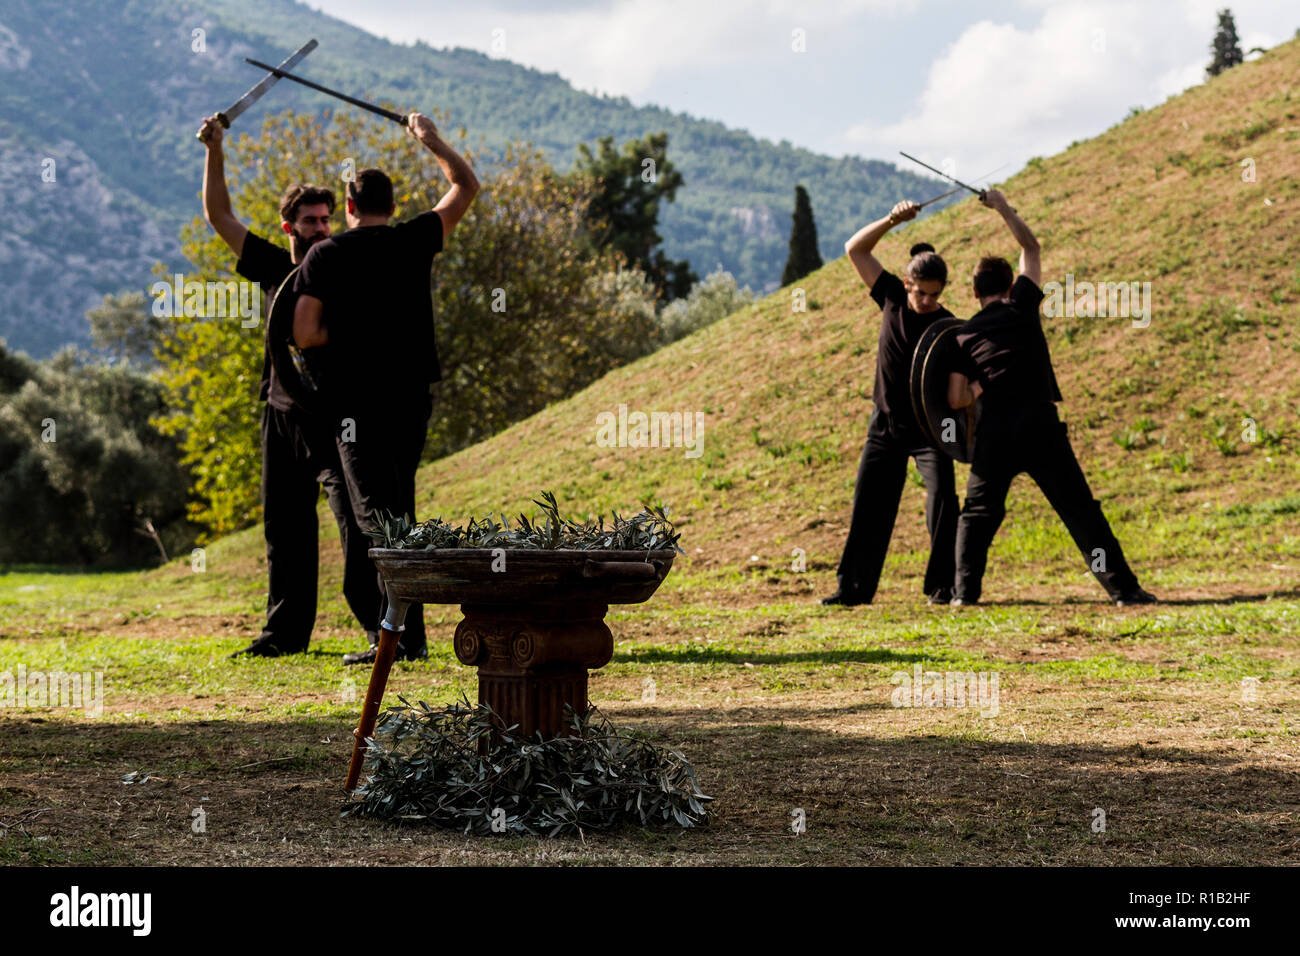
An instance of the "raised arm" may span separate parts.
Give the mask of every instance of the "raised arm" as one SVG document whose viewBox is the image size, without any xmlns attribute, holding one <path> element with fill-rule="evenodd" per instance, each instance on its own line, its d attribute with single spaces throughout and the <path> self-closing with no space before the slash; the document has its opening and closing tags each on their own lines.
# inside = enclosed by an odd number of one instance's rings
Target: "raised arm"
<svg viewBox="0 0 1300 956">
<path fill-rule="evenodd" d="M 237 256 L 241 256 L 248 229 L 234 215 L 228 195 L 224 172 L 223 128 L 214 116 L 206 118 L 200 130 L 200 139 L 204 142 L 207 151 L 202 192 L 205 219 Z"/>
<path fill-rule="evenodd" d="M 1041 266 L 1040 247 L 1036 238 L 1028 226 L 1008 204 L 1004 196 L 998 190 L 990 189 L 985 192 L 981 200 L 983 204 L 997 211 L 1002 217 L 1021 248 L 1019 272 L 1041 287 Z"/>
<path fill-rule="evenodd" d="M 869 289 L 873 287 L 885 268 L 872 253 L 876 244 L 891 228 L 901 222 L 915 218 L 920 208 L 914 202 L 904 201 L 896 204 L 888 216 L 865 226 L 845 243 L 845 250 L 852 264 Z"/>
<path fill-rule="evenodd" d="M 441 198 L 433 210 L 439 213 L 443 223 L 443 241 L 450 234 L 467 210 L 480 188 L 480 184 L 468 162 L 451 148 L 439 135 L 433 120 L 422 114 L 415 112 L 408 115 L 407 131 L 422 142 L 435 156 L 451 187 Z"/>
</svg>

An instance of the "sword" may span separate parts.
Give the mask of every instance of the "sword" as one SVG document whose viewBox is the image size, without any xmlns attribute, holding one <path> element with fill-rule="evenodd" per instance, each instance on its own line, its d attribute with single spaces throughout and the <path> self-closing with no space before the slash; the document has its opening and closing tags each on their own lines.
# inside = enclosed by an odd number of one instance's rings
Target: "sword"
<svg viewBox="0 0 1300 956">
<path fill-rule="evenodd" d="M 984 195 L 984 190 L 978 190 L 943 172 L 904 152 L 900 151 L 901 155 L 931 171 L 943 178 L 955 184 L 957 187 L 966 189 L 982 199 Z"/>
<path fill-rule="evenodd" d="M 960 186 L 931 199 L 919 204 L 917 208 L 923 208 L 928 205 L 947 197 L 960 190 Z"/>
<path fill-rule="evenodd" d="M 272 67 L 250 58 L 245 58 L 246 62 L 270 71 L 277 77 L 283 77 L 294 81 L 310 88 L 342 100 L 389 119 L 405 127 L 407 123 L 407 117 L 397 113 L 348 95 L 336 91 L 314 82 L 287 72 L 280 68 Z"/>
<path fill-rule="evenodd" d="M 216 118 L 224 128 L 229 129 L 232 121 L 240 115 L 281 78 L 272 69 L 270 74 L 264 78 L 225 111 L 216 113 Z M 293 66 L 317 47 L 318 42 L 314 37 L 280 64 L 281 69 Z M 196 138 L 203 140 L 200 132 L 196 134 Z"/>
<path fill-rule="evenodd" d="M 947 197 L 960 190 L 962 188 L 971 189 L 973 188 L 962 183 L 958 183 L 957 187 L 931 199 L 919 204 L 918 208 L 923 208 L 928 205 Z M 994 173 L 999 171 L 1010 164 L 1005 163 L 976 179 L 986 179 Z M 976 194 L 983 198 L 984 190 Z M 922 163 L 920 164 L 929 169 L 934 169 Z M 952 179 L 953 183 L 959 181 Z M 1012 207 L 1012 212 L 1017 211 Z M 908 156 L 909 160 L 914 158 Z M 944 175 L 942 172 L 938 175 Z M 907 156 L 904 152 L 902 155 Z M 952 177 L 944 177 L 950 179 Z"/>
</svg>

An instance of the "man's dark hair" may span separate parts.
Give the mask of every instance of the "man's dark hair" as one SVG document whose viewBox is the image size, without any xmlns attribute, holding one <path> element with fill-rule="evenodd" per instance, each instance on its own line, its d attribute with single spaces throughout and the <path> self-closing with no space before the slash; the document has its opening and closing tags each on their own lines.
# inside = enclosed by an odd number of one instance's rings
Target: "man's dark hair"
<svg viewBox="0 0 1300 956">
<path fill-rule="evenodd" d="M 974 291 L 979 298 L 1001 295 L 1009 290 L 1014 280 L 1014 272 L 1010 264 L 1004 257 L 986 256 L 981 258 L 973 274 Z"/>
<path fill-rule="evenodd" d="M 907 267 L 907 275 L 913 282 L 931 280 L 946 284 L 947 278 L 947 267 L 943 259 L 926 244 L 918 244 L 918 247 L 924 245 L 929 249 L 914 255 Z"/>
<path fill-rule="evenodd" d="M 279 210 L 282 222 L 294 223 L 302 206 L 325 203 L 332 215 L 335 207 L 335 198 L 333 192 L 329 189 L 311 184 L 294 183 L 287 187 L 280 199 Z"/>
<path fill-rule="evenodd" d="M 357 172 L 355 181 L 348 183 L 348 193 L 354 202 L 357 213 L 363 215 L 387 215 L 393 210 L 394 202 L 393 186 L 389 177 L 379 169 L 368 168 Z"/>
<path fill-rule="evenodd" d="M 913 245 L 909 251 L 909 257 L 914 258 L 924 252 L 936 252 L 935 247 L 927 242 L 920 242 Z"/>
</svg>

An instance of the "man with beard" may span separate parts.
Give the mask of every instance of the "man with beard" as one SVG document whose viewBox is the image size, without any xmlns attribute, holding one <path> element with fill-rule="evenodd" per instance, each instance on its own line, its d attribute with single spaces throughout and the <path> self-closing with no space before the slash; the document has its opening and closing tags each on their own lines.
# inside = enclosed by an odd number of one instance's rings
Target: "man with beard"
<svg viewBox="0 0 1300 956">
<path fill-rule="evenodd" d="M 372 640 L 376 640 L 383 602 L 367 552 L 369 544 L 356 521 L 346 489 L 329 423 L 309 416 L 288 394 L 271 358 L 272 345 L 268 338 L 264 344 L 264 359 L 259 396 L 265 403 L 261 420 L 262 468 L 261 490 L 268 571 L 267 619 L 260 636 L 235 655 L 270 657 L 307 650 L 316 615 L 318 568 L 318 523 L 316 507 L 322 485 L 336 519 L 345 560 L 343 592 L 354 615 Z M 233 213 L 224 178 L 223 129 L 215 117 L 208 117 L 199 132 L 207 150 L 203 189 L 204 218 L 237 256 L 236 272 L 260 285 L 270 301 L 278 295 L 292 295 L 292 281 L 286 282 L 312 245 L 329 236 L 334 193 L 317 185 L 291 184 L 280 200 L 281 227 L 289 241 L 289 251 L 250 231 Z"/>
<path fill-rule="evenodd" d="M 451 186 L 433 209 L 390 226 L 395 210 L 393 184 L 380 169 L 362 169 L 348 188 L 346 212 L 349 230 L 314 247 L 306 256 L 294 284 L 299 297 L 294 310 L 293 338 L 300 349 L 329 345 L 329 380 L 323 397 L 332 410 L 338 452 L 358 523 L 367 531 L 378 531 L 380 514 L 415 516 L 415 475 L 426 438 L 432 407 L 430 387 L 442 378 L 434 338 L 430 274 L 434 258 L 475 197 L 480 186 L 469 164 L 441 139 L 433 122 L 421 113 L 411 113 L 406 127 L 435 157 Z M 413 660 L 428 656 L 421 604 L 412 604 L 397 652 L 399 659 Z M 369 649 L 343 657 L 346 664 L 373 663 L 378 637 L 371 634 Z"/>
<path fill-rule="evenodd" d="M 906 477 L 908 458 L 914 458 L 927 490 L 926 518 L 932 546 L 922 588 L 930 603 L 949 603 L 953 574 L 953 549 L 958 509 L 952 459 L 928 443 L 911 409 L 910 366 L 919 338 L 933 322 L 953 315 L 937 302 L 946 284 L 947 266 L 929 244 L 916 244 L 902 279 L 886 270 L 871 250 L 892 226 L 916 217 L 920 207 L 911 202 L 899 202 L 888 216 L 864 227 L 844 245 L 847 255 L 882 312 L 873 396 L 874 405 L 854 491 L 850 528 L 837 574 L 839 589 L 821 602 L 825 605 L 860 605 L 872 602 L 888 549 Z"/>
<path fill-rule="evenodd" d="M 999 191 L 989 189 L 980 200 L 999 213 L 1021 247 L 1018 278 L 1014 276 L 1010 263 L 999 257 L 982 257 L 973 276 L 973 293 L 982 308 L 955 335 L 961 350 L 961 369 L 950 374 L 948 400 L 952 408 L 966 408 L 983 396 L 968 487 L 957 534 L 953 605 L 978 604 L 989 546 L 1005 515 L 1005 500 L 1015 475 L 1028 472 L 1063 521 L 1091 571 L 1117 606 L 1154 603 L 1157 599 L 1139 585 L 1079 465 L 1055 405 L 1061 399 L 1039 313 L 1042 300 L 1040 246 L 1034 235 Z"/>
</svg>

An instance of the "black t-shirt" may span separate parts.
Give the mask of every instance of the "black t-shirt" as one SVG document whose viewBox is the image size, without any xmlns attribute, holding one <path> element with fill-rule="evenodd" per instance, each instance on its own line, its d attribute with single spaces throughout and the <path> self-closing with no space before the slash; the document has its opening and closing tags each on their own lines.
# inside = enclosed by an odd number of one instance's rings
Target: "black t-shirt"
<svg viewBox="0 0 1300 956">
<path fill-rule="evenodd" d="M 323 302 L 323 319 L 329 334 L 328 356 L 330 400 L 368 408 L 380 403 L 380 379 L 386 381 L 385 391 L 405 394 L 428 393 L 429 384 L 442 379 L 434 338 L 430 274 L 433 258 L 443 247 L 441 214 L 431 211 L 394 225 L 358 227 L 313 245 L 304 259 L 295 282 L 295 292 L 313 296 Z"/>
<path fill-rule="evenodd" d="M 879 337 L 873 400 L 876 407 L 887 422 L 887 429 L 893 437 L 925 444 L 912 408 L 910 382 L 913 354 L 921 336 L 934 321 L 953 316 L 945 307 L 923 314 L 915 312 L 908 304 L 906 288 L 899 277 L 883 270 L 869 293 L 883 311 Z"/>
<path fill-rule="evenodd" d="M 295 269 L 289 252 L 250 231 L 246 235 L 241 256 L 236 265 L 236 271 L 246 278 L 259 284 L 266 298 L 263 317 L 269 319 L 271 301 L 284 280 Z M 258 398 L 284 411 L 291 411 L 293 404 L 275 373 L 271 360 L 269 343 L 264 340 L 264 361 Z M 292 294 L 292 288 L 285 288 L 285 294 Z M 266 327 L 269 333 L 269 320 Z"/>
<path fill-rule="evenodd" d="M 1010 302 L 994 302 L 979 311 L 959 331 L 957 339 L 965 361 L 963 371 L 971 380 L 980 382 L 984 390 L 983 398 L 985 405 L 1021 405 L 1058 402 L 1062 397 L 1057 384 L 1040 318 L 1039 307 L 1044 297 L 1042 290 L 1028 277 L 1020 275 L 1011 288 Z"/>
</svg>

